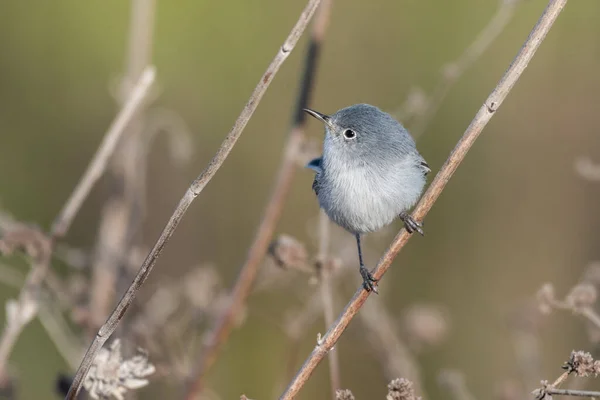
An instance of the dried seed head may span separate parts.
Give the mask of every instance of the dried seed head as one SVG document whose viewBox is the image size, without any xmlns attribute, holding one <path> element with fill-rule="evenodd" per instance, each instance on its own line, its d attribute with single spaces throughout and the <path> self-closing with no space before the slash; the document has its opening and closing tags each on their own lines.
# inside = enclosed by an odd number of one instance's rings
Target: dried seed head
<svg viewBox="0 0 600 400">
<path fill-rule="evenodd" d="M 89 279 L 85 277 L 83 273 L 74 273 L 69 276 L 67 284 L 67 291 L 73 303 L 80 303 L 89 296 Z"/>
<path fill-rule="evenodd" d="M 582 279 L 583 282 L 589 283 L 595 286 L 600 286 L 600 261 L 595 261 L 590 263 L 583 274 Z"/>
<path fill-rule="evenodd" d="M 567 305 L 573 308 L 573 310 L 578 311 L 588 308 L 594 305 L 597 299 L 597 292 L 595 288 L 592 284 L 587 283 L 583 283 L 575 286 L 571 289 L 570 293 L 566 296 L 565 301 Z"/>
<path fill-rule="evenodd" d="M 389 400 L 417 400 L 421 397 L 415 397 L 414 389 L 412 382 L 404 378 L 398 378 L 391 381 L 388 385 L 388 393 L 386 399 Z"/>
<path fill-rule="evenodd" d="M 572 351 L 569 361 L 566 362 L 564 368 L 575 373 L 578 377 L 598 376 L 600 373 L 600 362 L 594 360 L 590 353 L 581 351 Z"/>
<path fill-rule="evenodd" d="M 10 230 L 5 231 L 0 241 L 0 254 L 10 255 L 17 250 L 23 250 L 31 257 L 37 260 L 41 260 L 49 256 L 51 251 L 51 244 L 50 240 L 39 228 L 20 223 L 11 224 Z"/>
<path fill-rule="evenodd" d="M 537 300 L 539 309 L 542 314 L 550 314 L 553 308 L 556 301 L 554 291 L 554 286 L 550 283 L 546 283 L 539 289 L 536 295 Z"/>
<path fill-rule="evenodd" d="M 535 399 L 542 400 L 542 399 L 547 400 L 552 400 L 552 396 L 548 395 L 547 396 L 546 390 L 547 390 L 549 386 L 549 382 L 547 380 L 543 380 L 539 383 L 541 384 L 541 388 L 538 388 L 533 391 L 532 390 L 532 394 Z"/>
<path fill-rule="evenodd" d="M 351 391 L 348 389 L 339 389 L 337 390 L 336 391 L 336 400 L 355 400 L 355 398 Z"/>
<path fill-rule="evenodd" d="M 574 166 L 577 173 L 583 178 L 590 181 L 600 181 L 600 165 L 591 160 L 589 157 L 580 156 L 575 160 L 575 164 Z"/>
<path fill-rule="evenodd" d="M 449 329 L 449 319 L 444 311 L 439 307 L 432 305 L 414 305 L 408 308 L 404 314 L 402 322 L 405 330 L 411 342 L 419 347 L 424 346 L 432 346 L 441 343 L 447 336 Z"/>
<path fill-rule="evenodd" d="M 26 296 L 20 301 L 12 299 L 7 300 L 5 305 L 6 319 L 6 326 L 14 329 L 21 327 L 27 324 L 37 315 L 38 307 L 38 303 L 33 300 L 31 296 Z"/>
<path fill-rule="evenodd" d="M 278 265 L 284 268 L 292 268 L 304 270 L 308 259 L 308 254 L 304 245 L 304 244 L 291 236 L 287 235 L 280 235 L 270 246 L 269 253 Z"/>
<path fill-rule="evenodd" d="M 220 288 L 220 278 L 216 270 L 213 266 L 207 266 L 205 267 L 197 267 L 190 271 L 185 277 L 183 284 L 183 289 L 185 297 L 191 305 L 194 308 L 202 310 L 209 308 L 214 300 L 215 297 Z"/>
<path fill-rule="evenodd" d="M 120 339 L 115 339 L 108 349 L 104 348 L 100 350 L 86 377 L 83 385 L 92 399 L 106 399 L 112 396 L 119 400 L 123 400 L 127 390 L 134 390 L 145 386 L 150 382 L 145 378 L 155 372 L 155 367 L 149 362 L 147 354 L 141 351 L 136 355 L 129 359 L 123 360 L 121 353 Z"/>
<path fill-rule="evenodd" d="M 231 305 L 232 298 L 230 293 L 224 291 L 214 296 L 211 307 L 207 310 L 210 316 L 215 319 L 222 315 Z M 243 324 L 247 317 L 247 309 L 245 305 L 235 314 L 233 322 L 234 326 L 238 327 Z"/>
</svg>

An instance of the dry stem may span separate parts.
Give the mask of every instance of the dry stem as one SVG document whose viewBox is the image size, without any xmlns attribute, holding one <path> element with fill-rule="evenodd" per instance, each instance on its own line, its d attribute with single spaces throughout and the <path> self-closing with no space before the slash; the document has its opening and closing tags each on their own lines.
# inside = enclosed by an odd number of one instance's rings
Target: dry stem
<svg viewBox="0 0 600 400">
<path fill-rule="evenodd" d="M 114 331 L 133 301 L 137 292 L 146 280 L 164 247 L 173 234 L 190 205 L 214 176 L 233 148 L 270 84 L 274 76 L 295 46 L 300 36 L 305 29 L 318 5 L 321 0 L 310 0 L 305 8 L 296 24 L 261 78 L 231 130 L 204 171 L 194 180 L 180 201 L 157 241 L 141 266 L 135 278 L 106 322 L 100 329 L 86 353 L 83 360 L 76 373 L 66 399 L 75 399 L 81 387 L 86 374 L 91 366 L 96 355 L 102 346 Z"/>
<path fill-rule="evenodd" d="M 422 220 L 433 205 L 479 135 L 500 106 L 527 66 L 565 5 L 568 0 L 551 0 L 519 52 L 506 72 L 479 110 L 469 126 L 415 209 L 413 215 L 416 220 Z M 361 287 L 357 291 L 336 321 L 312 352 L 280 398 L 280 400 L 288 400 L 294 398 L 307 381 L 317 366 L 335 344 L 370 294 Z M 389 268 L 394 259 L 410 238 L 410 234 L 403 228 L 395 238 L 390 246 L 379 262 L 374 272 L 374 277 L 379 280 Z"/>
<path fill-rule="evenodd" d="M 334 322 L 335 315 L 334 312 L 334 302 L 331 265 L 329 258 L 330 226 L 330 222 L 326 214 L 321 210 L 319 216 L 319 249 L 318 262 L 320 265 L 320 288 L 323 307 L 324 322 L 326 327 L 331 326 Z M 336 399 L 336 391 L 341 388 L 341 377 L 338 350 L 332 349 L 328 354 L 330 382 L 332 393 L 332 398 Z"/>
<path fill-rule="evenodd" d="M 130 281 L 123 261 L 133 245 L 142 214 L 145 192 L 145 165 L 139 162 L 140 153 L 144 153 L 145 139 L 149 134 L 146 123 L 145 111 L 147 107 L 142 107 L 127 125 L 127 133 L 111 161 L 109 177 L 111 192 L 103 207 L 93 259 L 89 301 L 88 335 L 92 337 L 105 320 L 118 298 Z M 139 79 L 145 67 L 151 64 L 151 55 L 156 0 L 131 0 L 131 9 L 124 75 L 121 81 L 117 96 L 119 103 L 130 94 L 133 88 L 132 83 Z M 120 275 L 125 279 L 119 280 Z"/>
<path fill-rule="evenodd" d="M 213 329 L 208 335 L 208 340 L 191 375 L 191 381 L 187 397 L 189 399 L 202 390 L 202 381 L 206 372 L 214 363 L 223 344 L 227 341 L 236 316 L 243 307 L 257 276 L 259 267 L 266 254 L 277 224 L 281 216 L 285 202 L 290 191 L 293 178 L 297 169 L 297 159 L 304 141 L 304 128 L 306 117 L 303 108 L 307 107 L 314 84 L 316 68 L 322 42 L 328 25 L 331 0 L 323 0 L 312 25 L 310 42 L 305 60 L 305 66 L 299 94 L 293 117 L 293 125 L 285 146 L 283 159 L 281 163 L 272 194 L 266 206 L 264 214 L 244 264 L 241 269 L 233 289 L 230 304 L 218 319 Z M 320 2 L 311 1 L 310 6 L 316 5 Z"/>
<path fill-rule="evenodd" d="M 49 268 L 51 255 L 51 246 L 49 241 L 46 241 L 43 251 L 38 259 L 33 262 L 24 284 L 21 289 L 17 300 L 12 303 L 14 305 L 13 312 L 8 312 L 8 305 L 7 308 L 6 323 L 0 341 L 0 377 L 6 377 L 6 365 L 11 352 L 17 340 L 23 329 L 35 316 L 38 310 L 38 305 L 39 289 L 42 283 L 47 270 Z"/>
<path fill-rule="evenodd" d="M 441 73 L 441 78 L 429 99 L 425 110 L 411 129 L 411 133 L 415 138 L 420 136 L 425 130 L 440 107 L 443 101 L 450 91 L 452 87 L 470 66 L 481 57 L 481 56 L 505 28 L 512 18 L 517 4 L 521 0 L 499 0 L 499 5 L 498 9 L 490 21 L 479 34 L 475 40 L 461 55 L 458 59 L 444 66 Z"/>
<path fill-rule="evenodd" d="M 573 390 L 571 389 L 558 389 L 549 387 L 543 390 L 541 397 L 537 397 L 537 399 L 543 399 L 547 396 L 574 396 L 581 397 L 600 398 L 600 391 Z"/>
<path fill-rule="evenodd" d="M 149 66 L 144 70 L 126 102 L 113 122 L 83 176 L 74 190 L 69 199 L 54 222 L 51 231 L 51 236 L 57 238 L 63 237 L 69 228 L 75 216 L 94 185 L 104 172 L 109 161 L 122 135 L 125 131 L 131 119 L 141 107 L 155 78 L 156 73 L 154 66 Z"/>
<path fill-rule="evenodd" d="M 54 222 L 48 236 L 42 240 L 44 248 L 39 257 L 33 262 L 32 267 L 20 292 L 15 306 L 18 313 L 27 314 L 28 318 L 15 318 L 11 321 L 8 319 L 0 340 L 0 377 L 4 375 L 7 360 L 18 337 L 24 328 L 37 313 L 40 294 L 39 290 L 49 269 L 52 253 L 56 239 L 65 235 L 78 211 L 94 185 L 105 170 L 108 162 L 129 122 L 144 100 L 155 78 L 155 71 L 154 67 L 148 67 L 144 71 L 127 100 L 105 135 L 102 142 L 83 176 Z"/>
</svg>

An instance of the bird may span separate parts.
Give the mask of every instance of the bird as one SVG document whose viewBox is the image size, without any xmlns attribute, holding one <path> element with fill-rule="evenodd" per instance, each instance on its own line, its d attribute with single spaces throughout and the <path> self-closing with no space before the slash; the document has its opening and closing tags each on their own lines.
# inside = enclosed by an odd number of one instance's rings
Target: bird
<svg viewBox="0 0 600 400">
<path fill-rule="evenodd" d="M 422 224 L 414 220 L 408 212 L 416 204 L 426 183 L 427 174 L 432 170 L 418 151 L 413 138 L 400 122 L 387 113 L 372 105 L 366 104 L 356 104 L 339 110 L 330 116 L 308 108 L 302 109 L 307 113 L 324 124 L 325 130 L 322 156 L 311 160 L 306 166 L 315 172 L 312 188 L 316 195 L 320 206 L 331 220 L 355 236 L 358 250 L 359 268 L 365 290 L 378 292 L 377 281 L 364 265 L 361 246 L 361 236 L 377 231 L 393 222 L 398 217 L 403 221 L 407 231 L 411 234 L 416 231 L 423 235 Z"/>
</svg>

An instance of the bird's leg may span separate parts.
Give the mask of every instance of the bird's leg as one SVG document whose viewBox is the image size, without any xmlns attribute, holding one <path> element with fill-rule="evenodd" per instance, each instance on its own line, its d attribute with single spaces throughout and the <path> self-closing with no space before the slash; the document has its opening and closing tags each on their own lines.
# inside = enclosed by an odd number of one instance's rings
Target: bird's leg
<svg viewBox="0 0 600 400">
<path fill-rule="evenodd" d="M 371 291 L 378 293 L 378 289 L 377 284 L 378 280 L 373 277 L 372 275 L 364 265 L 362 255 L 361 245 L 360 238 L 360 234 L 355 234 L 356 238 L 358 250 L 359 259 L 360 267 L 359 271 L 363 279 L 363 286 L 368 292 Z"/>
<path fill-rule="evenodd" d="M 408 213 L 404 211 L 404 212 L 400 213 L 399 218 L 404 222 L 406 230 L 412 234 L 415 230 L 419 233 L 423 236 L 424 236 L 424 232 L 422 228 L 422 224 L 414 220 Z"/>
</svg>

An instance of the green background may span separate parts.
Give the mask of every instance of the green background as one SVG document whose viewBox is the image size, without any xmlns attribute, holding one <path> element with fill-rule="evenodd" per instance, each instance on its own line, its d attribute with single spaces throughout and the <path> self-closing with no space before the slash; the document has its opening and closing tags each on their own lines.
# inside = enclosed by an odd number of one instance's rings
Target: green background
<svg viewBox="0 0 600 400">
<path fill-rule="evenodd" d="M 600 106 L 600 3 L 595 0 L 570 1 L 523 76 L 469 154 L 426 219 L 426 238 L 412 238 L 380 285 L 384 300 L 393 316 L 399 316 L 404 306 L 416 302 L 442 303 L 451 317 L 452 329 L 446 341 L 420 358 L 429 397 L 445 398 L 435 382 L 440 368 L 455 367 L 465 372 L 469 386 L 479 398 L 489 397 L 503 377 L 516 377 L 515 356 L 506 319 L 546 281 L 554 282 L 561 294 L 574 284 L 587 264 L 598 257 L 600 183 L 586 181 L 574 170 L 574 161 L 581 155 L 600 162 L 599 110 Z M 130 7 L 127 1 L 55 1 L 3 1 L 0 5 L 0 195 L 2 206 L 19 219 L 48 227 L 83 172 L 118 108 L 109 90 L 124 69 Z M 305 1 L 185 1 L 157 2 L 154 54 L 158 75 L 158 105 L 179 113 L 193 134 L 193 161 L 182 169 L 172 165 L 163 139 L 152 150 L 148 176 L 149 211 L 142 235 L 151 246 L 190 181 L 204 168 L 241 110 L 254 86 L 304 7 Z M 415 85 L 429 92 L 435 87 L 441 67 L 461 54 L 498 9 L 495 1 L 465 0 L 442 1 L 426 0 L 334 0 L 331 23 L 324 47 L 312 106 L 326 114 L 356 102 L 372 103 L 390 112 L 398 109 Z M 158 263 L 146 291 L 151 291 L 166 276 L 180 276 L 190 265 L 213 261 L 228 286 L 233 282 L 259 221 L 279 164 L 295 98 L 306 42 L 304 36 L 280 71 L 228 160 L 192 207 Z M 513 20 L 480 59 L 460 78 L 417 144 L 435 174 L 526 38 L 547 2 L 531 0 L 520 3 Z M 285 289 L 253 298 L 247 323 L 233 334 L 207 383 L 224 399 L 236 399 L 242 392 L 255 399 L 274 398 L 281 378 L 285 339 L 280 330 L 260 317 L 260 308 L 289 307 Z M 56 373 L 68 369 L 36 320 L 21 335 L 11 359 L 12 368 L 18 372 L 20 399 L 51 398 Z M 386 381 L 377 361 L 365 347 L 359 324 L 354 321 L 337 346 L 342 362 L 342 387 L 352 389 L 358 399 L 384 398 Z M 571 349 L 588 347 L 580 321 L 565 314 L 555 314 L 541 332 L 544 379 L 554 379 Z M 276 232 L 291 234 L 316 247 L 307 232 L 319 210 L 310 188 L 312 173 L 300 171 Z M 105 188 L 101 184 L 82 208 L 66 241 L 81 248 L 93 248 Z M 302 392 L 301 399 L 326 399 L 330 397 L 327 368 L 323 363 Z M 311 328 L 301 350 L 301 359 L 313 348 L 316 334 L 325 330 L 320 320 Z M 394 230 L 373 240 L 369 258 L 374 261 L 393 236 Z M 140 398 L 170 398 L 168 392 L 151 386 Z M 310 121 L 308 135 L 321 139 L 322 127 Z M 16 295 L 15 290 L 0 286 L 0 301 Z M 348 289 L 338 296 L 345 303 L 353 291 Z"/>
</svg>

